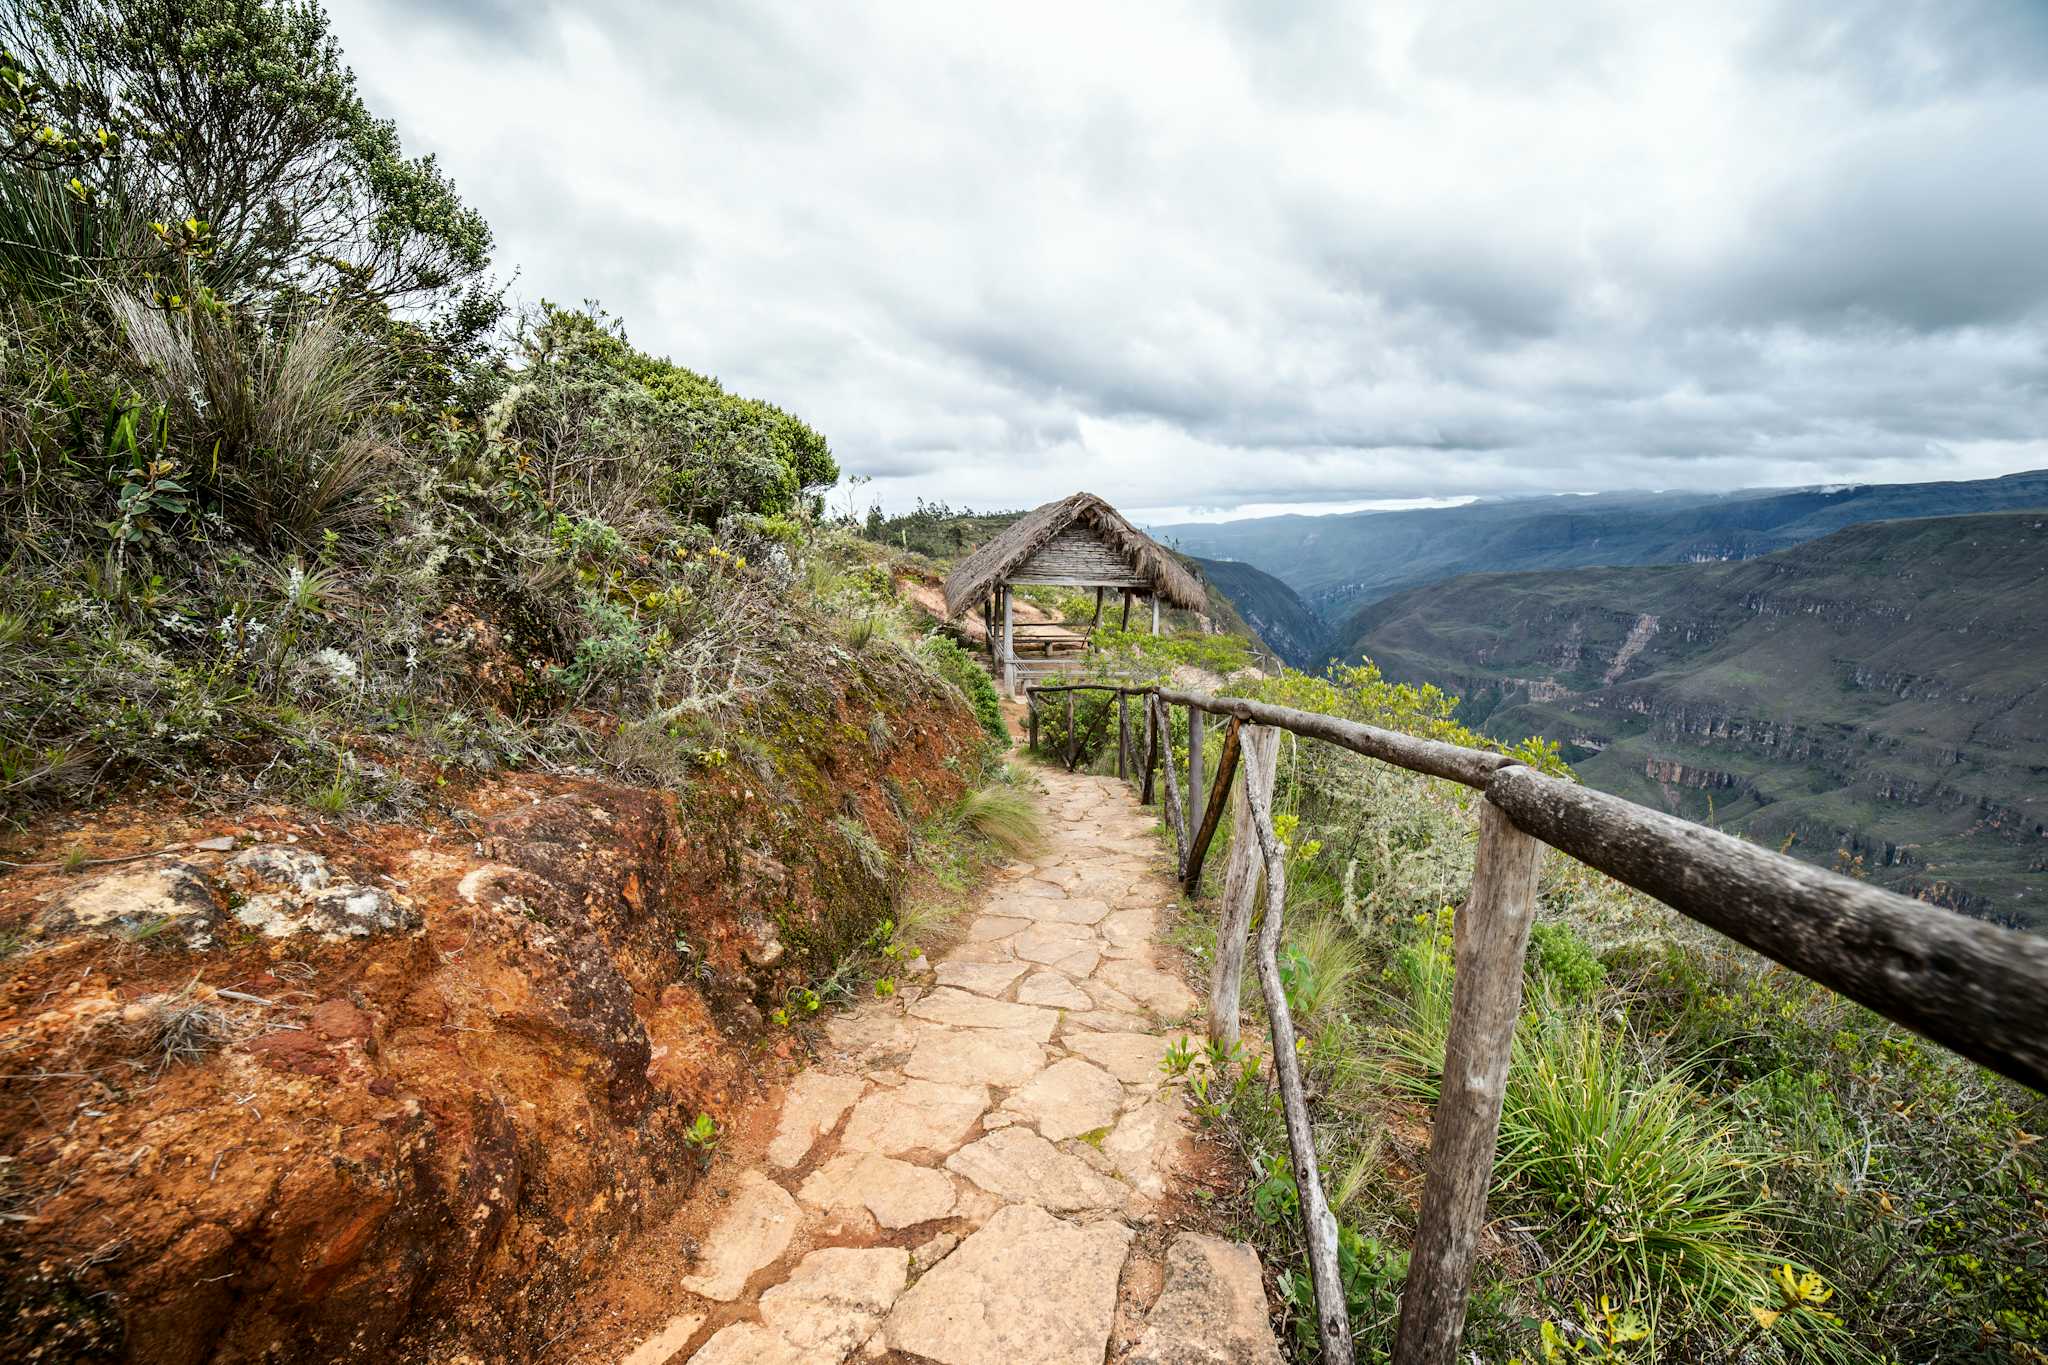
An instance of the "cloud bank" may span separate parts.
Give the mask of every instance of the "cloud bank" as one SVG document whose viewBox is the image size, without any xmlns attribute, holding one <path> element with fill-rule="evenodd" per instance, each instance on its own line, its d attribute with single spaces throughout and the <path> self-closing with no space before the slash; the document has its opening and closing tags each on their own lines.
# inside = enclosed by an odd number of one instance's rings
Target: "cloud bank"
<svg viewBox="0 0 2048 1365">
<path fill-rule="evenodd" d="M 2048 11 L 2033 0 L 1751 0 L 1651 8 L 1626 1 L 1315 3 L 809 5 L 768 0 L 561 6 L 493 0 L 335 0 L 334 22 L 369 100 L 415 148 L 435 152 L 494 226 L 520 299 L 598 300 L 625 317 L 636 342 L 794 410 L 826 432 L 863 500 L 1025 506 L 1086 487 L 1139 514 L 1531 492 L 1978 477 L 2048 464 Z"/>
</svg>

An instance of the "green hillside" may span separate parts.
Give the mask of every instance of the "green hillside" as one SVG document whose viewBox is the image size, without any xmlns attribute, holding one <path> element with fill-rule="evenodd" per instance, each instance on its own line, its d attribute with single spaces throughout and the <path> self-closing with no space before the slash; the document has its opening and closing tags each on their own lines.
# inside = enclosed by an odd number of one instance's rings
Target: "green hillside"
<svg viewBox="0 0 2048 1365">
<path fill-rule="evenodd" d="M 1220 596 L 1232 605 L 1248 630 L 1290 666 L 1313 673 L 1320 672 L 1334 650 L 1329 628 L 1284 581 L 1241 561 L 1188 559 L 1209 587 L 1212 600 Z"/>
<path fill-rule="evenodd" d="M 1830 865 L 1846 850 L 1872 878 L 2003 922 L 2048 926 L 2048 544 L 2048 514 L 2035 511 L 1860 524 L 1794 549 L 1743 562 L 1467 576 L 1395 596 L 1358 612 L 1345 633 L 1349 654 L 1370 656 L 1394 679 L 1433 682 L 1463 697 L 1463 719 L 1505 739 L 1540 734 L 1562 742 L 1578 773 L 1595 786 L 1741 833 Z"/>
<path fill-rule="evenodd" d="M 1327 516 L 1294 516 L 1150 528 L 1186 553 L 1245 561 L 1283 579 L 1326 619 L 1340 623 L 1349 612 L 1403 590 L 1473 572 L 1742 560 L 1790 547 L 1854 524 L 1901 517 L 1966 514 L 2048 505 L 2048 470 L 1984 480 L 1721 493 L 1617 493 L 1492 500 L 1459 507 Z"/>
</svg>

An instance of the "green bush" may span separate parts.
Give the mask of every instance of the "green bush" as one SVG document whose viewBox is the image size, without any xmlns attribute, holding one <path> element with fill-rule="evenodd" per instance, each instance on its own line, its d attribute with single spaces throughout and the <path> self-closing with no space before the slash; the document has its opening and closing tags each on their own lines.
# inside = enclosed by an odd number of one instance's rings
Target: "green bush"
<svg viewBox="0 0 2048 1365">
<path fill-rule="evenodd" d="M 1539 985 L 1562 1002 L 1571 1003 L 1590 999 L 1605 982 L 1605 969 L 1585 938 L 1571 925 L 1560 921 L 1544 920 L 1532 925 L 1527 961 L 1529 970 Z"/>
<path fill-rule="evenodd" d="M 766 403 L 728 393 L 716 381 L 633 349 L 620 322 L 598 310 L 568 310 L 544 303 L 523 321 L 518 340 L 522 363 L 490 413 L 487 431 L 530 463 L 545 499 L 613 521 L 657 507 L 683 520 L 709 525 L 732 515 L 783 519 L 770 524 L 786 528 L 788 515 L 809 508 L 817 491 L 837 480 L 838 471 L 823 437 L 794 417 Z"/>
<path fill-rule="evenodd" d="M 991 678 L 975 658 L 950 637 L 936 634 L 926 636 L 921 646 L 924 656 L 944 678 L 960 690 L 972 707 L 988 739 L 1008 747 L 1010 736 L 1001 713 L 1000 697 Z"/>
</svg>

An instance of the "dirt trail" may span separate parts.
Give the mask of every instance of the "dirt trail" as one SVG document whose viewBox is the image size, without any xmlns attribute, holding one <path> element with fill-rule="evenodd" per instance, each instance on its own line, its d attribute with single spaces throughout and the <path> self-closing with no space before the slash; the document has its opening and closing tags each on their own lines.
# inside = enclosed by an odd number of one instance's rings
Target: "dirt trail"
<svg viewBox="0 0 2048 1365">
<path fill-rule="evenodd" d="M 951 1365 L 1068 1365 L 1277 1362 L 1258 1259 L 1250 1248 L 1171 1227 L 1176 1191 L 1197 1161 L 1179 1088 L 1159 1063 L 1198 1005 L 1187 985 L 1159 967 L 1155 937 L 1174 894 L 1149 817 L 1114 780 L 1044 771 L 1048 841 L 1031 862 L 1006 867 L 958 944 L 937 959 L 933 984 L 869 1003 L 831 1023 L 826 1057 L 791 1083 L 773 1123 L 748 1144 L 748 1160 L 712 1172 L 694 1248 L 668 1323 L 615 1360 L 631 1365 L 777 1365 L 781 1362 L 936 1361 Z"/>
</svg>

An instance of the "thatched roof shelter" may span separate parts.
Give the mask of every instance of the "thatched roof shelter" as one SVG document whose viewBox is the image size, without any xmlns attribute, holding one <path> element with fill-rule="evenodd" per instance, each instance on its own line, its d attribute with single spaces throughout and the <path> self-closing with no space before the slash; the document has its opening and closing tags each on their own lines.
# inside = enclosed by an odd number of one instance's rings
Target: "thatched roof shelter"
<svg viewBox="0 0 2048 1365">
<path fill-rule="evenodd" d="M 1132 590 L 1187 611 L 1203 611 L 1208 603 L 1202 584 L 1163 547 L 1135 527 L 1102 498 L 1083 492 L 1036 508 L 971 553 L 944 581 L 947 616 L 953 617 L 986 600 L 991 591 L 1011 582 Z"/>
</svg>

